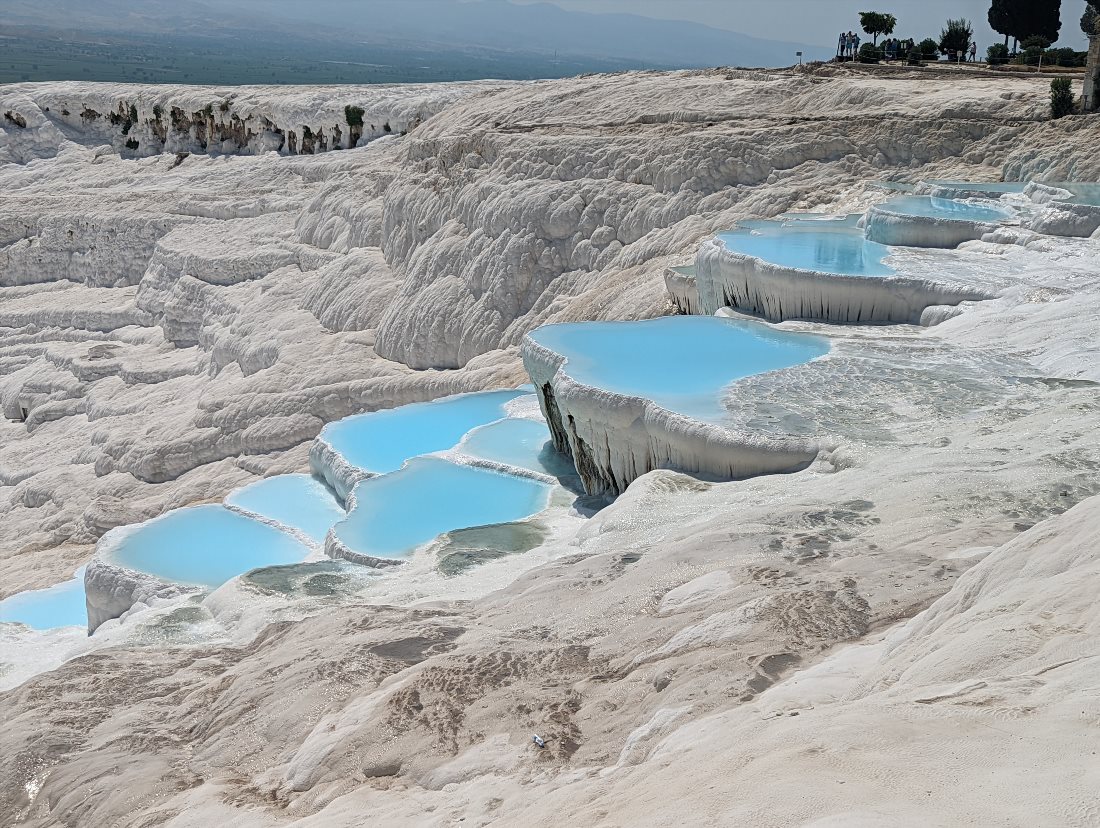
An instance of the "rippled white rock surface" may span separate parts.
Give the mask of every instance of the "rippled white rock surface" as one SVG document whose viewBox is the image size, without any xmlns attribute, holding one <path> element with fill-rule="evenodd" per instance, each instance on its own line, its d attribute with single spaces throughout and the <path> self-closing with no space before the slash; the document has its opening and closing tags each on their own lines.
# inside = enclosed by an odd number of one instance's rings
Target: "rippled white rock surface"
<svg viewBox="0 0 1100 828">
<path fill-rule="evenodd" d="M 45 824 L 349 824 L 531 823 L 593 820 L 695 824 L 775 813 L 775 822 L 1087 822 L 1095 804 L 1092 674 L 1095 537 L 1100 293 L 1094 241 L 1054 237 L 1010 227 L 954 251 L 897 254 L 996 292 L 931 329 L 852 326 L 837 333 L 827 378 L 801 369 L 749 379 L 726 403 L 734 420 L 762 433 L 792 433 L 835 446 L 801 474 L 714 485 L 668 471 L 650 472 L 598 515 L 580 506 L 491 533 L 452 533 L 447 554 L 482 565 L 442 573 L 432 555 L 408 563 L 398 577 L 325 561 L 235 578 L 208 596 L 157 597 L 88 636 L 0 628 L 3 821 Z M 663 273 L 740 220 L 797 210 L 855 214 L 887 196 L 865 180 L 1100 180 L 1091 121 L 1049 121 L 1049 81 L 924 69 L 884 75 L 831 67 L 784 72 L 641 73 L 469 90 L 408 134 L 321 155 L 171 153 L 132 159 L 120 131 L 65 121 L 52 105 L 103 92 L 79 85 L 3 88 L 0 109 L 28 113 L 25 131 L 0 121 L 0 503 L 2 595 L 66 581 L 106 530 L 214 499 L 275 472 L 306 472 L 309 443 L 326 423 L 351 414 L 525 381 L 515 346 L 540 323 L 644 318 L 668 311 Z M 339 124 L 342 91 L 274 89 L 254 114 L 295 130 Z M 282 117 L 280 99 L 336 101 L 326 118 Z M 185 113 L 221 99 L 176 89 Z M 878 631 L 898 628 L 878 650 Z"/>
</svg>

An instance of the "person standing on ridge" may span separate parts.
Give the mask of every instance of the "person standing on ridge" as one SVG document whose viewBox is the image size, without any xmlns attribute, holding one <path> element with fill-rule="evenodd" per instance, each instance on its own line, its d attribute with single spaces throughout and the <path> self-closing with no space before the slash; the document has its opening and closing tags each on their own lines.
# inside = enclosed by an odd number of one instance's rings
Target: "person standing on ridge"
<svg viewBox="0 0 1100 828">
<path fill-rule="evenodd" d="M 969 49 L 969 62 L 976 62 L 977 50 L 977 46 L 975 42 L 971 42 Z"/>
</svg>

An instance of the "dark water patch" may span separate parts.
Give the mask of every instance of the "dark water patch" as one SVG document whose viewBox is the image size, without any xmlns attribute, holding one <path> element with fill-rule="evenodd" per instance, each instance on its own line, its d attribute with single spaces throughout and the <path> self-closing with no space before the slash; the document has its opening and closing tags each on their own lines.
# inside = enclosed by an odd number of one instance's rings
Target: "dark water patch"
<svg viewBox="0 0 1100 828">
<path fill-rule="evenodd" d="M 536 548 L 543 543 L 547 535 L 546 529 L 530 523 L 517 522 L 491 525 L 458 530 L 446 534 L 438 551 L 439 559 L 438 570 L 448 577 L 460 574 L 475 566 L 511 555 L 524 553 Z"/>
<path fill-rule="evenodd" d="M 346 562 L 322 561 L 284 566 L 270 567 L 254 570 L 244 575 L 241 580 L 246 587 L 265 595 L 299 595 L 311 597 L 332 597 L 348 594 L 358 589 L 364 577 L 375 577 L 374 573 L 366 570 L 359 572 Z"/>
</svg>

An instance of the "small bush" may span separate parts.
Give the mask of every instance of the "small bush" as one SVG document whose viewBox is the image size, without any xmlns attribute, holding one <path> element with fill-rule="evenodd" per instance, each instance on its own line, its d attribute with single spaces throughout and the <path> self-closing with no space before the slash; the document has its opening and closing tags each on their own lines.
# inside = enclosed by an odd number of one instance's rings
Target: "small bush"
<svg viewBox="0 0 1100 828">
<path fill-rule="evenodd" d="M 155 104 L 153 107 L 153 114 L 155 120 L 160 121 L 163 115 L 163 106 L 160 104 Z"/>
<path fill-rule="evenodd" d="M 1069 78 L 1061 77 L 1051 81 L 1051 115 L 1053 119 L 1057 119 L 1072 114 L 1075 108 L 1076 101 L 1071 88 L 1071 82 Z"/>
<path fill-rule="evenodd" d="M 922 56 L 923 60 L 930 61 L 937 61 L 939 58 L 939 42 L 931 38 L 926 38 L 916 45 Z"/>
<path fill-rule="evenodd" d="M 998 43 L 991 46 L 987 49 L 987 62 L 991 65 L 1000 65 L 1007 64 L 1009 60 L 1009 49 L 1004 43 Z"/>
<path fill-rule="evenodd" d="M 1019 43 L 1024 50 L 1032 49 L 1046 50 L 1051 44 L 1050 40 L 1040 35 L 1034 35 L 1026 38 Z"/>
<path fill-rule="evenodd" d="M 907 60 L 908 65 L 920 65 L 922 61 L 922 55 L 919 47 L 915 46 L 908 52 Z"/>
<path fill-rule="evenodd" d="M 1079 52 L 1071 48 L 1065 47 L 1066 48 L 1051 49 L 1047 51 L 1044 59 L 1044 63 L 1066 67 L 1075 67 L 1085 65 L 1085 58 L 1087 58 L 1087 53 Z"/>
<path fill-rule="evenodd" d="M 347 124 L 351 127 L 363 127 L 363 117 L 365 113 L 363 108 L 356 106 L 349 105 L 345 107 L 345 116 Z"/>
<path fill-rule="evenodd" d="M 858 57 L 859 62 L 869 64 L 878 63 L 882 60 L 884 55 L 883 51 L 871 43 L 865 43 L 859 48 Z"/>
<path fill-rule="evenodd" d="M 220 101 L 219 108 L 219 112 L 225 113 L 230 110 L 230 101 L 227 99 Z"/>
</svg>

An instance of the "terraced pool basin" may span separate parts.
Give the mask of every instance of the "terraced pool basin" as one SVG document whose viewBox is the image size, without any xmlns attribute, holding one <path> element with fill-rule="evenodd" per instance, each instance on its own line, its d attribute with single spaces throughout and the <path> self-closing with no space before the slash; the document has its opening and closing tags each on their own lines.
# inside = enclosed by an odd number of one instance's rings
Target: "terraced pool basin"
<svg viewBox="0 0 1100 828">
<path fill-rule="evenodd" d="M 336 523 L 346 517 L 346 513 L 328 487 L 311 476 L 304 474 L 292 474 L 272 477 L 239 489 L 226 498 L 226 504 L 266 517 L 288 527 L 298 530 L 318 544 L 323 543 L 329 529 Z"/>
<path fill-rule="evenodd" d="M 256 568 L 302 562 L 310 552 L 309 548 L 289 534 L 270 525 L 237 513 L 220 505 L 203 505 L 172 511 L 159 518 L 139 526 L 124 536 L 105 556 L 106 562 L 152 575 L 161 580 L 214 589 L 234 577 Z"/>
<path fill-rule="evenodd" d="M 945 220 L 992 223 L 1000 222 L 1012 217 L 1013 211 L 990 204 L 985 205 L 948 198 L 914 195 L 897 198 L 878 206 L 879 210 L 899 215 Z"/>
<path fill-rule="evenodd" d="M 473 428 L 498 420 L 506 416 L 505 405 L 530 391 L 510 390 L 454 396 L 431 402 L 407 405 L 397 408 L 349 417 L 325 426 L 320 437 L 351 465 L 368 472 L 380 474 L 396 471 L 411 458 L 452 448 Z"/>
<path fill-rule="evenodd" d="M 719 234 L 718 238 L 728 250 L 785 268 L 844 275 L 889 276 L 895 271 L 883 262 L 891 251 L 885 245 L 867 240 L 853 221 L 808 216 L 788 219 L 782 222 L 767 221 L 747 222 L 737 229 Z"/>
<path fill-rule="evenodd" d="M 84 567 L 81 567 L 70 580 L 46 589 L 26 591 L 11 596 L 0 602 L 0 623 L 22 623 L 34 629 L 43 630 L 74 626 L 86 628 L 88 620 L 84 586 Z"/>
<path fill-rule="evenodd" d="M 822 337 L 776 330 L 759 323 L 722 318 L 675 316 L 643 321 L 572 323 L 545 326 L 528 334 L 533 341 L 566 359 L 563 371 L 576 382 L 621 394 L 650 399 L 663 408 L 701 420 L 720 424 L 727 416 L 721 402 L 724 389 L 737 379 L 805 363 L 828 352 L 830 346 Z"/>
<path fill-rule="evenodd" d="M 551 489 L 550 485 L 534 479 L 456 463 L 432 456 L 412 459 L 401 471 L 361 481 L 354 490 L 355 505 L 346 520 L 334 526 L 333 533 L 342 545 L 360 555 L 386 559 L 401 559 L 443 533 L 460 529 L 522 520 L 543 510 L 547 505 Z"/>
</svg>

